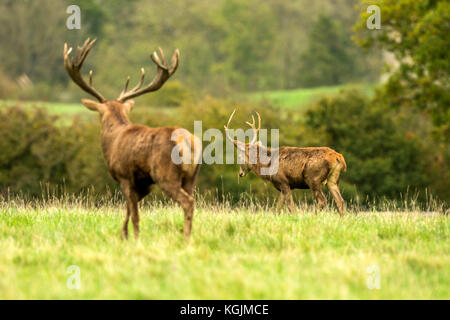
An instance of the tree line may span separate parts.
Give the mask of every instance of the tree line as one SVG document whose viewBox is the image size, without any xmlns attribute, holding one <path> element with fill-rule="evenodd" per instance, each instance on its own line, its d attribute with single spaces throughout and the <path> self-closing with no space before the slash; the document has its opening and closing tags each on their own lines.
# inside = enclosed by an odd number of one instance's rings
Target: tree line
<svg viewBox="0 0 450 320">
<path fill-rule="evenodd" d="M 61 99 L 78 99 L 77 95 L 67 97 L 67 78 L 62 67 L 61 54 L 63 42 L 69 42 L 72 46 L 89 36 L 100 39 L 97 50 L 89 64 L 95 66 L 96 80 L 101 86 L 113 93 L 120 87 L 127 75 L 139 77 L 136 65 L 148 66 L 150 53 L 159 46 L 171 51 L 177 46 L 181 53 L 181 66 L 176 78 L 187 87 L 222 96 L 237 91 L 242 92 L 340 84 L 352 81 L 373 81 L 378 76 L 379 55 L 366 53 L 351 41 L 351 27 L 358 13 L 353 7 L 357 1 L 313 1 L 301 0 L 290 2 L 250 0 L 199 0 L 169 0 L 161 2 L 139 0 L 123 1 L 81 0 L 76 3 L 81 8 L 81 30 L 67 30 L 66 25 L 68 0 L 57 1 L 43 0 L 38 2 L 30 0 L 13 1 L 5 0 L 0 3 L 0 21 L 4 27 L 0 31 L 0 39 L 3 45 L 0 54 L 0 79 L 14 81 L 25 74 L 38 88 L 39 92 L 34 97 L 31 93 L 24 98 Z M 6 98 L 14 93 L 10 90 L 1 94 Z"/>
</svg>

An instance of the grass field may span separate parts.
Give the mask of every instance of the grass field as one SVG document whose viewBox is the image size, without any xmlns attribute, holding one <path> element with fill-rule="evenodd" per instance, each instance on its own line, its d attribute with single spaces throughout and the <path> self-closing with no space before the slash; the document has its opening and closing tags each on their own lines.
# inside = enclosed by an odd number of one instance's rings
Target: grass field
<svg viewBox="0 0 450 320">
<path fill-rule="evenodd" d="M 345 84 L 347 85 L 328 86 L 312 88 L 305 88 L 290 90 L 270 91 L 253 93 L 248 96 L 255 101 L 267 100 L 276 106 L 282 108 L 301 110 L 309 106 L 322 97 L 336 94 L 343 90 L 354 89 L 360 90 L 369 95 L 373 93 L 374 86 L 369 84 Z"/>
<path fill-rule="evenodd" d="M 309 106 L 315 101 L 322 97 L 336 94 L 342 90 L 349 89 L 357 89 L 361 90 L 367 94 L 373 93 L 373 85 L 367 84 L 347 84 L 345 85 L 331 86 L 312 88 L 304 88 L 292 90 L 268 91 L 251 93 L 246 95 L 245 97 L 257 102 L 267 100 L 275 106 L 280 108 L 301 110 Z M 79 103 L 50 102 L 40 101 L 31 101 L 23 102 L 11 100 L 0 101 L 0 108 L 5 107 L 9 107 L 15 105 L 19 105 L 26 108 L 39 107 L 46 108 L 51 114 L 64 115 L 62 114 L 72 115 L 93 116 L 93 113 L 84 107 Z M 174 108 L 147 108 L 146 112 L 164 111 L 169 113 L 174 112 Z"/>
<path fill-rule="evenodd" d="M 335 212 L 314 213 L 302 211 L 294 215 L 256 209 L 231 209 L 227 206 L 201 208 L 196 211 L 192 241 L 188 244 L 183 243 L 181 233 L 183 222 L 181 209 L 170 206 L 145 206 L 141 211 L 141 236 L 139 240 L 121 241 L 119 235 L 124 213 L 122 205 L 107 205 L 98 207 L 60 202 L 29 205 L 5 201 L 0 206 L 0 299 L 98 299 L 102 298 L 147 299 L 399 299 L 450 299 L 450 258 L 449 219 L 447 215 L 418 212 L 368 212 L 350 213 L 341 220 Z M 80 272 L 80 289 L 69 289 L 67 285 L 74 273 L 68 266 L 76 266 Z M 371 290 L 366 283 L 379 275 L 380 288 Z M 371 266 L 379 269 L 379 273 L 367 273 Z"/>
<path fill-rule="evenodd" d="M 16 105 L 19 105 L 26 108 L 39 107 L 46 108 L 50 113 L 55 114 L 66 114 L 70 115 L 81 114 L 90 114 L 91 112 L 87 109 L 83 107 L 81 103 L 74 103 L 52 102 L 45 102 L 41 101 L 31 102 L 21 102 L 10 100 L 5 100 L 1 102 L 0 106 L 4 107 L 8 107 Z"/>
</svg>

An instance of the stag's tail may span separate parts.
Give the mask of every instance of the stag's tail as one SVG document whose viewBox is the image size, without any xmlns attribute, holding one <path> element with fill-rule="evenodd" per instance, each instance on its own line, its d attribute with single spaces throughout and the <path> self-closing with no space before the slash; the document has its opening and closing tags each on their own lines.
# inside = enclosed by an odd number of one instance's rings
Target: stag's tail
<svg viewBox="0 0 450 320">
<path fill-rule="evenodd" d="M 343 154 L 337 153 L 337 158 L 336 160 L 343 165 L 343 171 L 345 172 L 347 170 L 347 166 L 344 158 L 342 155 Z"/>
</svg>

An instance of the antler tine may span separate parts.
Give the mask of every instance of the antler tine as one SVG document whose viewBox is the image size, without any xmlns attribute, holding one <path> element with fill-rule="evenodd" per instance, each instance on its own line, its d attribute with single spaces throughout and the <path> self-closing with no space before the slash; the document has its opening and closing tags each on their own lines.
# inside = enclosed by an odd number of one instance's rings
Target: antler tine
<svg viewBox="0 0 450 320">
<path fill-rule="evenodd" d="M 144 81 L 145 77 L 145 72 L 144 68 L 141 68 L 141 77 L 139 82 L 138 83 L 132 90 L 134 92 L 139 89 L 142 85 Z"/>
<path fill-rule="evenodd" d="M 176 70 L 178 66 L 179 59 L 179 55 L 180 55 L 178 48 L 177 50 L 176 48 L 172 56 L 171 61 L 171 66 L 169 70 L 170 75 L 172 75 Z"/>
<path fill-rule="evenodd" d="M 75 58 L 70 56 L 71 51 L 72 53 L 72 48 L 68 48 L 67 43 L 64 43 L 64 64 L 67 71 L 71 79 L 82 89 L 96 98 L 101 102 L 105 102 L 107 100 L 92 86 L 93 80 L 93 73 L 92 69 L 89 73 L 89 84 L 86 83 L 81 73 L 81 68 L 85 59 L 89 52 L 92 48 L 96 41 L 96 39 L 90 41 L 90 38 L 87 38 L 81 47 L 77 46 L 77 52 Z"/>
<path fill-rule="evenodd" d="M 226 135 L 227 138 L 234 143 L 235 143 L 234 139 L 230 136 L 228 130 L 229 130 L 229 126 L 234 115 L 236 111 L 236 109 L 234 109 L 234 110 L 231 114 L 226 125 L 224 125 L 224 127 Z"/>
<path fill-rule="evenodd" d="M 141 68 L 141 76 L 140 80 L 136 86 L 129 91 L 127 91 L 130 79 L 130 76 L 127 77 L 127 80 L 124 88 L 119 96 L 118 100 L 120 101 L 125 95 L 126 94 L 132 93 L 137 91 L 142 85 L 144 81 L 145 77 L 145 72 L 144 68 Z"/>
<path fill-rule="evenodd" d="M 76 64 L 80 69 L 89 51 L 88 46 L 90 43 L 90 38 L 87 38 L 81 47 L 79 46 L 77 46 Z M 95 39 L 91 42 L 95 43 Z"/>
<path fill-rule="evenodd" d="M 261 128 L 261 119 L 260 115 L 256 110 L 256 113 L 258 117 L 258 130 L 262 129 Z"/>
<path fill-rule="evenodd" d="M 167 66 L 164 64 L 162 64 L 160 59 L 157 53 L 155 52 L 157 51 L 154 51 L 151 56 L 152 61 L 156 64 L 157 64 L 158 67 L 164 70 L 167 70 Z"/>
<path fill-rule="evenodd" d="M 255 119 L 253 115 L 251 116 L 252 118 L 252 123 L 251 123 L 247 121 L 246 124 L 248 124 L 251 128 L 255 129 Z"/>
<path fill-rule="evenodd" d="M 256 124 L 254 116 L 252 114 L 252 123 L 248 122 L 246 122 L 253 130 L 254 131 L 254 135 L 250 143 L 251 144 L 255 143 L 257 139 L 257 134 L 259 131 L 261 127 L 261 118 L 259 113 L 257 111 L 256 113 L 258 117 L 258 128 L 256 128 Z"/>
<path fill-rule="evenodd" d="M 121 92 L 120 96 L 121 96 L 127 91 L 130 80 L 130 76 L 128 76 L 123 90 Z"/>
<path fill-rule="evenodd" d="M 83 54 L 81 58 L 82 60 L 80 62 L 80 68 L 87 55 L 90 51 L 95 43 L 97 39 L 93 39 L 89 44 L 89 42 L 85 45 L 83 47 Z"/>
<path fill-rule="evenodd" d="M 92 88 L 92 80 L 93 72 L 94 71 L 90 70 L 89 74 L 89 78 L 90 82 L 89 80 L 89 84 Z"/>
<path fill-rule="evenodd" d="M 242 151 L 245 152 L 245 148 L 243 142 L 233 139 L 234 138 L 230 136 L 228 130 L 229 130 L 229 126 L 234 115 L 236 111 L 236 109 L 235 109 L 230 116 L 227 123 L 224 127 L 227 139 L 234 143 L 237 148 Z"/>
<path fill-rule="evenodd" d="M 161 47 L 158 47 L 158 51 L 159 50 L 162 61 L 162 63 L 166 68 L 167 66 L 167 62 L 164 52 Z"/>
<path fill-rule="evenodd" d="M 227 130 L 229 129 L 229 124 L 230 124 L 233 117 L 236 111 L 236 109 L 232 112 L 231 116 L 230 116 L 226 126 L 223 127 Z"/>
<path fill-rule="evenodd" d="M 129 99 L 139 96 L 146 93 L 158 90 L 170 77 L 176 70 L 178 66 L 179 58 L 179 52 L 177 48 L 172 56 L 170 68 L 167 65 L 167 61 L 163 50 L 159 48 L 161 59 L 156 52 L 156 51 L 152 53 L 151 58 L 153 62 L 157 65 L 157 73 L 153 79 L 148 85 L 143 88 L 141 88 L 144 82 L 145 72 L 143 68 L 141 70 L 141 79 L 137 85 L 132 89 L 128 91 L 122 92 L 119 96 L 117 100 L 120 102 L 124 102 Z"/>
</svg>

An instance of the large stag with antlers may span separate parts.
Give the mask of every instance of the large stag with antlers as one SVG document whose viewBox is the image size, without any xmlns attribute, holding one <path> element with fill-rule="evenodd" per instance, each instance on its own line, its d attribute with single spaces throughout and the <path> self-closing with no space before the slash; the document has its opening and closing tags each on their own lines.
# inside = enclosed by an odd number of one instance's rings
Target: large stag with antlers
<svg viewBox="0 0 450 320">
<path fill-rule="evenodd" d="M 257 129 L 255 119 L 252 115 L 253 123 L 245 122 L 252 128 L 253 134 L 252 140 L 248 143 L 239 141 L 229 133 L 229 126 L 236 110 L 234 110 L 230 117 L 226 126 L 224 126 L 227 138 L 233 142 L 243 160 L 240 169 L 239 176 L 243 177 L 251 171 L 263 179 L 271 182 L 280 193 L 277 210 L 280 210 L 286 200 L 287 202 L 289 211 L 293 213 L 294 205 L 291 189 L 311 189 L 320 207 L 323 208 L 327 201 L 322 190 L 322 185 L 326 184 L 334 199 L 339 211 L 340 216 L 343 216 L 344 208 L 344 202 L 341 196 L 338 185 L 341 171 L 346 171 L 346 163 L 342 155 L 327 147 L 312 147 L 308 148 L 288 147 L 283 147 L 275 149 L 264 147 L 260 141 L 257 141 L 258 132 L 261 127 L 261 118 L 258 112 L 258 127 Z M 277 166 L 274 166 L 275 170 L 264 172 L 264 168 L 266 169 L 273 164 L 272 161 L 278 161 Z M 261 161 L 263 153 L 268 161 Z"/>
<path fill-rule="evenodd" d="M 89 109 L 100 113 L 101 121 L 101 145 L 110 175 L 119 183 L 127 204 L 126 216 L 122 231 L 123 237 L 128 238 L 128 224 L 130 216 L 133 223 L 135 237 L 139 236 L 139 225 L 138 202 L 149 193 L 153 184 L 157 184 L 169 197 L 180 204 L 184 211 L 184 236 L 187 240 L 191 233 L 194 208 L 194 200 L 193 196 L 194 188 L 199 171 L 198 150 L 202 148 L 200 140 L 185 130 L 177 127 L 167 127 L 151 128 L 137 124 L 132 124 L 127 115 L 132 109 L 135 103 L 131 99 L 146 93 L 158 90 L 174 73 L 178 67 L 179 57 L 179 52 L 176 48 L 169 67 L 165 58 L 164 53 L 160 48 L 160 58 L 154 51 L 151 58 L 157 67 L 156 76 L 149 84 L 143 87 L 145 73 L 142 67 L 140 80 L 134 88 L 128 90 L 130 76 L 126 81 L 125 87 L 116 100 L 108 101 L 92 86 L 92 69 L 88 85 L 83 78 L 81 72 L 82 65 L 97 39 L 92 41 L 88 38 L 82 46 L 78 48 L 75 59 L 69 59 L 72 48 L 68 49 L 67 44 L 64 44 L 64 65 L 71 79 L 83 90 L 96 98 L 98 102 L 82 98 L 83 105 Z M 189 153 L 190 160 L 177 164 L 173 161 L 171 156 L 175 147 Z M 188 155 L 184 154 L 183 159 Z"/>
</svg>

